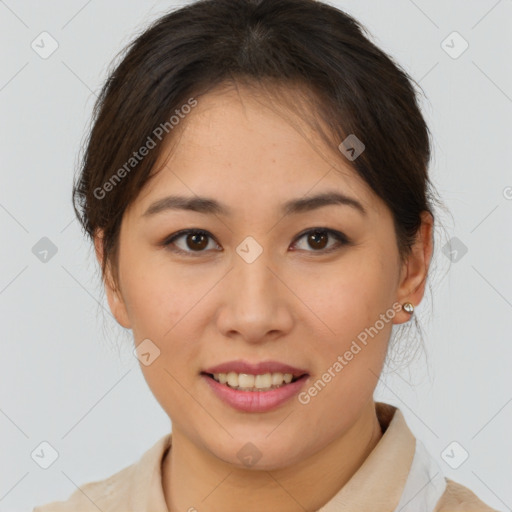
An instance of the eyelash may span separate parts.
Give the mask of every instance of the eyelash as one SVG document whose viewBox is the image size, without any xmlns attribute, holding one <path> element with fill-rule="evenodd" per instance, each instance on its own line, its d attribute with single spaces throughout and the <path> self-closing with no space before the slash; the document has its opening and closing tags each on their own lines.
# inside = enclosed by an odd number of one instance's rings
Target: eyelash
<svg viewBox="0 0 512 512">
<path fill-rule="evenodd" d="M 334 246 L 328 249 L 305 251 L 306 252 L 324 254 L 330 253 L 340 249 L 344 246 L 352 244 L 346 235 L 341 232 L 331 229 L 318 227 L 316 228 L 311 228 L 299 234 L 295 240 L 294 245 L 301 239 L 307 235 L 313 233 L 319 233 L 331 235 L 337 242 Z M 196 234 L 209 236 L 213 240 L 215 241 L 214 237 L 208 232 L 198 229 L 186 229 L 175 233 L 165 239 L 161 244 L 163 246 L 176 253 L 186 255 L 186 256 L 197 257 L 207 252 L 206 250 L 198 251 L 185 251 L 175 246 L 173 248 L 172 246 L 176 240 L 189 234 Z"/>
</svg>

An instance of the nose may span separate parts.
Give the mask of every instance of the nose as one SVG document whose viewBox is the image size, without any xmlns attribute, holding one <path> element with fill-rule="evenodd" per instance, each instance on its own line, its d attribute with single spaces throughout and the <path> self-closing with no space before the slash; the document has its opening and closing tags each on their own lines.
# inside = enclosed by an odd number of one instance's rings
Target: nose
<svg viewBox="0 0 512 512">
<path fill-rule="evenodd" d="M 226 277 L 221 298 L 221 305 L 216 316 L 217 326 L 223 336 L 233 339 L 239 339 L 249 343 L 260 343 L 280 338 L 290 331 L 293 326 L 293 294 L 283 281 L 278 271 L 272 268 L 264 251 L 256 260 L 251 263 L 246 262 L 241 256 L 235 255 L 232 269 Z"/>
</svg>

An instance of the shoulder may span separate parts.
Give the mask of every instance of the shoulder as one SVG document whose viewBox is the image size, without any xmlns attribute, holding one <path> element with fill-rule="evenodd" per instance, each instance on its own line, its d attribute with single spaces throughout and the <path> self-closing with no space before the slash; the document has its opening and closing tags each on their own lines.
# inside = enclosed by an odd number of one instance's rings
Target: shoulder
<svg viewBox="0 0 512 512">
<path fill-rule="evenodd" d="M 455 481 L 446 478 L 446 489 L 437 504 L 434 512 L 499 512 L 482 502 L 470 489 Z"/>
<path fill-rule="evenodd" d="M 123 503 L 118 499 L 125 494 L 133 475 L 134 465 L 130 465 L 105 479 L 91 482 L 82 485 L 73 492 L 66 501 L 56 501 L 40 506 L 35 507 L 32 512 L 98 512 L 98 510 L 105 512 L 116 510 Z"/>
<path fill-rule="evenodd" d="M 161 481 L 161 462 L 170 447 L 171 439 L 171 434 L 167 434 L 160 439 L 148 450 L 141 457 L 138 461 L 122 469 L 105 479 L 90 482 L 80 486 L 64 501 L 56 501 L 33 508 L 32 512 L 99 512 L 112 512 L 122 510 L 134 510 L 145 511 L 149 502 L 153 509 L 166 510 Z"/>
</svg>

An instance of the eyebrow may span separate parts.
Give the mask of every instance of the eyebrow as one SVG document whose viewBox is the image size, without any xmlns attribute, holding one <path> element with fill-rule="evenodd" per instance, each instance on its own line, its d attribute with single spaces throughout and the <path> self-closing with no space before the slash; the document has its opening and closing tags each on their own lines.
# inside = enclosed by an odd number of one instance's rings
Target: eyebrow
<svg viewBox="0 0 512 512">
<path fill-rule="evenodd" d="M 144 213 L 142 217 L 149 217 L 168 210 L 179 210 L 192 211 L 204 214 L 229 216 L 232 215 L 232 210 L 228 207 L 211 198 L 195 196 L 190 197 L 182 196 L 167 196 L 151 204 Z M 367 211 L 359 201 L 342 193 L 336 192 L 326 192 L 313 196 L 290 200 L 283 204 L 281 211 L 284 216 L 307 212 L 323 207 L 333 205 L 342 205 L 352 207 L 366 217 Z"/>
</svg>

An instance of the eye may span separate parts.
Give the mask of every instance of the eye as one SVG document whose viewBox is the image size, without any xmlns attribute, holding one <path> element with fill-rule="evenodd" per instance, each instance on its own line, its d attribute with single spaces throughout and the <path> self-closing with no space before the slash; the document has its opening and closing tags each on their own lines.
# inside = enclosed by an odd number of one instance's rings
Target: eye
<svg viewBox="0 0 512 512">
<path fill-rule="evenodd" d="M 163 241 L 162 245 L 175 252 L 189 255 L 198 256 L 209 248 L 209 244 L 208 237 L 221 250 L 209 232 L 198 229 L 187 229 L 179 231 Z M 307 249 L 298 248 L 307 252 L 318 252 L 325 254 L 337 250 L 342 246 L 350 244 L 350 240 L 341 232 L 326 228 L 311 228 L 300 234 L 295 240 L 305 239 L 307 244 L 315 249 L 311 251 Z M 329 247 L 328 244 L 329 238 L 334 239 L 334 243 Z M 183 239 L 181 247 L 176 241 Z M 295 251 L 296 241 L 293 245 Z"/>
<path fill-rule="evenodd" d="M 194 229 L 189 229 L 187 230 L 183 230 L 174 234 L 163 242 L 162 245 L 177 253 L 184 253 L 190 255 L 199 255 L 205 251 L 204 249 L 209 247 L 208 238 L 213 239 L 213 237 L 206 231 Z M 175 242 L 183 238 L 183 243 L 181 247 Z"/>
<path fill-rule="evenodd" d="M 194 256 L 198 256 L 210 249 L 210 244 L 208 239 L 214 243 L 218 250 L 222 250 L 214 240 L 211 234 L 204 230 L 192 229 L 187 229 L 175 233 L 163 241 L 162 245 L 168 248 L 174 252 Z M 342 232 L 326 228 L 318 227 L 309 229 L 298 236 L 293 246 L 295 251 L 298 241 L 305 239 L 307 244 L 315 250 L 311 251 L 307 249 L 298 248 L 307 252 L 329 253 L 338 249 L 342 246 L 351 244 L 350 240 Z M 328 246 L 329 238 L 335 242 Z M 179 240 L 181 245 L 177 243 Z"/>
<path fill-rule="evenodd" d="M 350 243 L 349 239 L 342 233 L 331 229 L 318 227 L 316 228 L 310 229 L 298 236 L 297 240 L 305 239 L 307 244 L 315 249 L 313 251 L 305 250 L 309 252 L 329 253 L 338 249 L 342 246 L 346 245 Z M 326 248 L 329 238 L 336 240 L 330 247 Z M 295 241 L 294 247 L 297 243 Z"/>
</svg>

